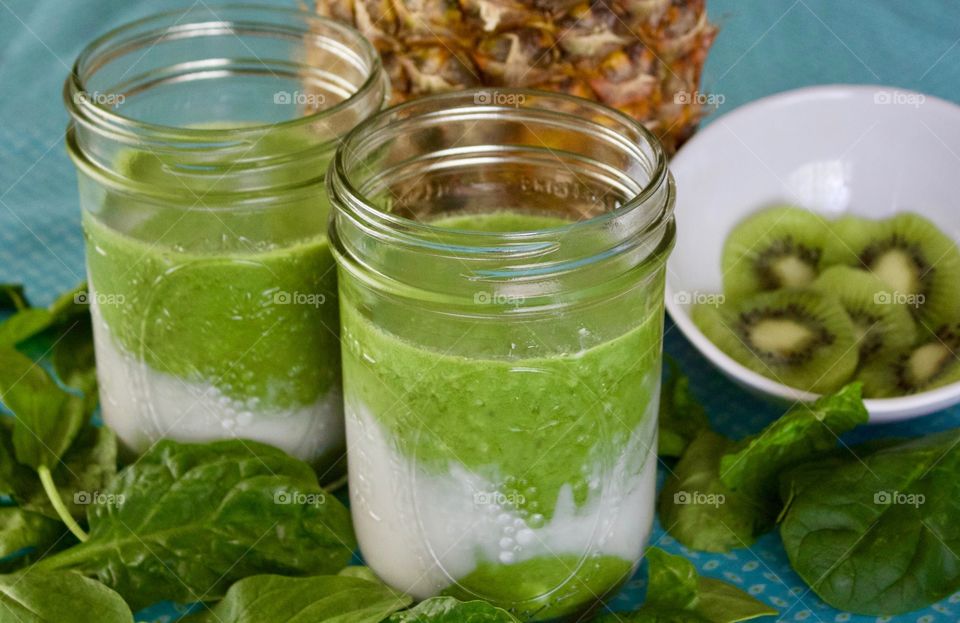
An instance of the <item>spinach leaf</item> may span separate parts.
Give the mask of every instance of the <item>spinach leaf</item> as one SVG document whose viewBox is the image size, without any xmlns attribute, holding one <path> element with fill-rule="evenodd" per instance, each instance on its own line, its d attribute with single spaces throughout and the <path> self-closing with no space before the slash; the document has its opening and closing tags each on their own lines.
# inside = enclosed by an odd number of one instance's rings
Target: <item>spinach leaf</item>
<svg viewBox="0 0 960 623">
<path fill-rule="evenodd" d="M 888 446 L 854 447 L 853 454 L 799 467 L 784 476 L 783 490 L 787 504 L 780 530 L 786 551 L 794 569 L 825 602 L 837 608 L 863 614 L 894 615 L 924 607 L 960 588 L 960 521 L 960 428 Z"/>
<path fill-rule="evenodd" d="M 17 311 L 29 308 L 30 304 L 25 295 L 24 288 L 21 284 L 12 284 L 4 283 L 0 285 L 0 312 L 12 310 Z"/>
<path fill-rule="evenodd" d="M 337 575 L 362 579 L 374 582 L 383 583 L 376 575 L 369 567 L 361 565 L 352 565 L 343 568 Z"/>
<path fill-rule="evenodd" d="M 30 338 L 46 330 L 51 325 L 52 317 L 49 311 L 44 308 L 27 308 L 15 313 L 0 324 L 0 346 L 13 346 Z"/>
<path fill-rule="evenodd" d="M 347 509 L 319 487 L 314 471 L 306 464 L 262 443 L 234 439 L 202 444 L 183 444 L 168 440 L 159 442 L 134 464 L 121 471 L 102 495 L 104 503 L 88 506 L 89 541 L 39 562 L 39 569 L 72 569 L 98 578 L 119 592 L 136 609 L 161 600 L 188 602 L 220 599 L 232 583 L 248 576 L 269 573 L 296 575 L 334 573 L 347 565 L 356 543 Z"/>
<path fill-rule="evenodd" d="M 734 446 L 731 440 L 710 431 L 705 431 L 692 441 L 667 478 L 658 500 L 658 512 L 664 528 L 681 543 L 692 549 L 719 552 L 750 545 L 769 519 L 763 503 L 748 495 L 736 492 L 725 485 L 720 478 L 719 469 L 721 458 Z"/>
<path fill-rule="evenodd" d="M 0 398 L 15 417 L 13 433 L 13 444 L 17 461 L 36 469 L 55 466 L 90 416 L 90 412 L 84 398 L 77 394 L 67 392 L 60 388 L 42 367 L 11 347 L 0 347 Z"/>
<path fill-rule="evenodd" d="M 238 582 L 231 587 L 222 601 L 208 611 L 189 620 L 194 623 L 315 623 L 349 621 L 353 623 L 379 623 L 393 613 L 409 605 L 413 600 L 381 583 L 347 576 L 320 576 L 297 578 L 273 575 L 251 576 Z"/>
<path fill-rule="evenodd" d="M 63 333 L 53 347 L 52 358 L 53 367 L 59 379 L 66 385 L 87 393 L 88 401 L 96 402 L 96 371 L 91 318 L 89 316 L 79 318 L 73 323 L 63 329 Z"/>
<path fill-rule="evenodd" d="M 86 426 L 52 471 L 52 477 L 61 500 L 71 516 L 79 520 L 86 518 L 87 506 L 99 499 L 117 472 L 117 443 L 115 435 L 110 429 L 103 427 Z M 24 508 L 54 518 L 60 518 L 38 477 L 27 469 L 27 473 L 18 478 L 13 488 L 12 497 Z"/>
<path fill-rule="evenodd" d="M 645 556 L 648 566 L 647 598 L 644 605 L 683 610 L 690 610 L 697 602 L 700 578 L 694 565 L 683 557 L 670 554 L 659 548 L 652 547 L 647 550 Z"/>
<path fill-rule="evenodd" d="M 643 606 L 633 613 L 609 615 L 602 617 L 598 623 L 610 623 L 620 620 L 633 623 L 735 623 L 766 616 L 776 616 L 778 612 L 735 587 L 722 581 L 699 576 L 693 563 L 681 556 L 673 555 L 652 546 L 646 553 L 649 570 L 647 596 Z"/>
<path fill-rule="evenodd" d="M 69 572 L 41 572 L 31 569 L 17 574 L 0 576 L 0 623 L 134 623 L 132 612 L 119 595 L 97 582 Z"/>
<path fill-rule="evenodd" d="M 386 623 L 519 623 L 515 617 L 506 611 L 483 601 L 475 601 L 463 602 L 451 597 L 435 597 L 422 602 L 410 610 L 396 613 L 388 619 Z"/>
<path fill-rule="evenodd" d="M 16 497 L 16 492 L 21 490 L 31 478 L 35 476 L 33 471 L 16 461 L 12 438 L 13 419 L 8 417 L 0 416 L 0 495 Z"/>
<path fill-rule="evenodd" d="M 723 482 L 732 489 L 776 500 L 780 472 L 812 456 L 829 452 L 836 448 L 839 435 L 867 422 L 869 418 L 861 397 L 861 384 L 855 383 L 845 387 L 835 394 L 822 397 L 812 404 L 799 404 L 768 426 L 760 433 L 744 440 L 721 458 L 720 471 Z"/>
<path fill-rule="evenodd" d="M 87 297 L 86 285 L 82 284 L 76 288 L 61 295 L 47 308 L 31 308 L 21 296 L 19 307 L 14 300 L 15 313 L 0 324 L 0 346 L 13 346 L 43 332 L 52 327 L 70 324 L 78 319 L 88 318 Z M 2 311 L 3 289 L 0 285 L 0 311 Z M 18 294 L 22 295 L 22 288 Z"/>
<path fill-rule="evenodd" d="M 30 512 L 18 507 L 0 507 L 0 559 L 13 555 L 27 548 L 34 547 L 44 549 L 55 543 L 64 533 L 64 529 L 60 522 L 36 513 Z"/>
<path fill-rule="evenodd" d="M 666 529 L 687 547 L 716 552 L 724 552 L 749 545 L 761 534 L 772 528 L 782 508 L 779 492 L 780 476 L 785 470 L 813 457 L 827 455 L 836 449 L 839 434 L 867 421 L 868 417 L 862 401 L 859 384 L 851 384 L 834 395 L 822 397 L 811 405 L 797 405 L 761 432 L 738 443 L 711 432 L 701 433 L 687 449 L 666 481 L 658 502 L 659 515 Z"/>
<path fill-rule="evenodd" d="M 703 430 L 709 430 L 710 426 L 704 408 L 696 399 L 690 390 L 688 377 L 682 373 L 678 364 L 674 359 L 666 357 L 669 369 L 669 373 L 665 379 L 661 390 L 659 420 L 658 454 L 662 457 L 679 457 L 692 440 Z"/>
</svg>

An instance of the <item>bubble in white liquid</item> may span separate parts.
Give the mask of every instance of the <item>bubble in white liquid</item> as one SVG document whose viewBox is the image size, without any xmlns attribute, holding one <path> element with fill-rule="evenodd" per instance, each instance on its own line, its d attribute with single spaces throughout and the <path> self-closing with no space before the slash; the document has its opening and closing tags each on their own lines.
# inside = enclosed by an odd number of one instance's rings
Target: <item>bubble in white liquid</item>
<svg viewBox="0 0 960 623">
<path fill-rule="evenodd" d="M 506 564 L 510 564 L 516 561 L 516 556 L 514 552 L 508 552 L 504 551 L 499 554 L 499 559 L 501 563 Z"/>
<path fill-rule="evenodd" d="M 497 523 L 501 525 L 505 525 L 509 524 L 511 520 L 511 516 L 507 513 L 501 513 L 497 518 Z"/>
<path fill-rule="evenodd" d="M 512 538 L 506 537 L 502 537 L 499 542 L 500 547 L 505 550 L 513 547 L 515 542 Z"/>
<path fill-rule="evenodd" d="M 522 546 L 530 545 L 535 541 L 536 537 L 534 531 L 528 528 L 526 528 L 521 530 L 517 533 L 515 538 L 517 543 Z"/>
</svg>

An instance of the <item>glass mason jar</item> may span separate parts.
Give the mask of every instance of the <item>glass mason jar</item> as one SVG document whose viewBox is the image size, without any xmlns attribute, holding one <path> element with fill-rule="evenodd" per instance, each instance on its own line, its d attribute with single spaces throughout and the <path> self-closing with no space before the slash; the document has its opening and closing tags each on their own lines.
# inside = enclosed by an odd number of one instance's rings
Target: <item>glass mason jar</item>
<svg viewBox="0 0 960 623">
<path fill-rule="evenodd" d="M 581 612 L 629 578 L 641 557 L 654 515 L 657 420 L 662 342 L 665 261 L 674 241 L 674 188 L 659 141 L 633 119 L 594 103 L 562 95 L 513 90 L 464 92 L 426 98 L 392 108 L 361 124 L 342 142 L 327 182 L 334 213 L 329 236 L 339 269 L 344 391 L 352 515 L 365 561 L 389 585 L 420 598 L 441 594 L 488 600 L 529 620 L 549 620 Z"/>
<path fill-rule="evenodd" d="M 77 166 L 103 418 L 130 452 L 139 453 L 159 438 L 197 441 L 228 437 L 248 438 L 275 445 L 325 470 L 342 457 L 343 437 L 335 267 L 326 236 L 329 213 L 324 176 L 340 138 L 356 124 L 381 109 L 389 93 L 376 51 L 354 29 L 293 9 L 205 6 L 191 10 L 161 14 L 121 27 L 91 43 L 79 57 L 65 86 L 65 101 L 72 119 L 67 136 L 68 151 Z"/>
</svg>

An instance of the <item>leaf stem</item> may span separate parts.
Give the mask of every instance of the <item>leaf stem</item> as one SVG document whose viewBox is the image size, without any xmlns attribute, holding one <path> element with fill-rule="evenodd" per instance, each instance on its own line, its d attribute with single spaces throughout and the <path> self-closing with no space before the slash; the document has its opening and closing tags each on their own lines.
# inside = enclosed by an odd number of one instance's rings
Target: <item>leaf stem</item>
<svg viewBox="0 0 960 623">
<path fill-rule="evenodd" d="M 54 483 L 49 467 L 42 465 L 37 470 L 40 480 L 47 495 L 58 515 L 63 522 L 70 531 L 75 536 L 82 542 L 88 541 L 89 535 L 83 530 L 70 513 L 63 501 Z"/>
</svg>

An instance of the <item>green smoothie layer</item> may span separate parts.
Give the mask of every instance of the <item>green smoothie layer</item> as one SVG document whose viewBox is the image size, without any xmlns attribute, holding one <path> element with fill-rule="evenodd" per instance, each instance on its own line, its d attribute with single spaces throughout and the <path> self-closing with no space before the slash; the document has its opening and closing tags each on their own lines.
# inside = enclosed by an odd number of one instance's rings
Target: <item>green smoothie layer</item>
<svg viewBox="0 0 960 623">
<path fill-rule="evenodd" d="M 193 382 L 213 384 L 227 397 L 245 402 L 250 408 L 282 409 L 312 404 L 340 380 L 335 264 L 327 243 L 324 226 L 328 209 L 322 189 L 318 188 L 316 198 L 240 211 L 229 206 L 210 209 L 200 204 L 200 193 L 161 206 L 110 194 L 98 214 L 83 213 L 90 281 L 101 299 L 100 310 L 113 338 L 123 351 L 148 363 L 152 368 Z M 177 163 L 144 155 L 121 158 L 125 176 L 145 184 L 171 183 L 161 176 L 161 169 Z M 284 148 L 266 139 L 256 148 L 268 153 Z"/>
<path fill-rule="evenodd" d="M 579 613 L 584 607 L 623 585 L 632 575 L 635 564 L 616 557 L 606 556 L 586 561 L 582 566 L 575 556 L 546 556 L 511 565 L 482 563 L 477 570 L 466 577 L 458 580 L 457 584 L 443 593 L 464 600 L 482 598 L 507 607 L 524 620 L 530 619 L 540 621 L 557 619 Z"/>
</svg>

